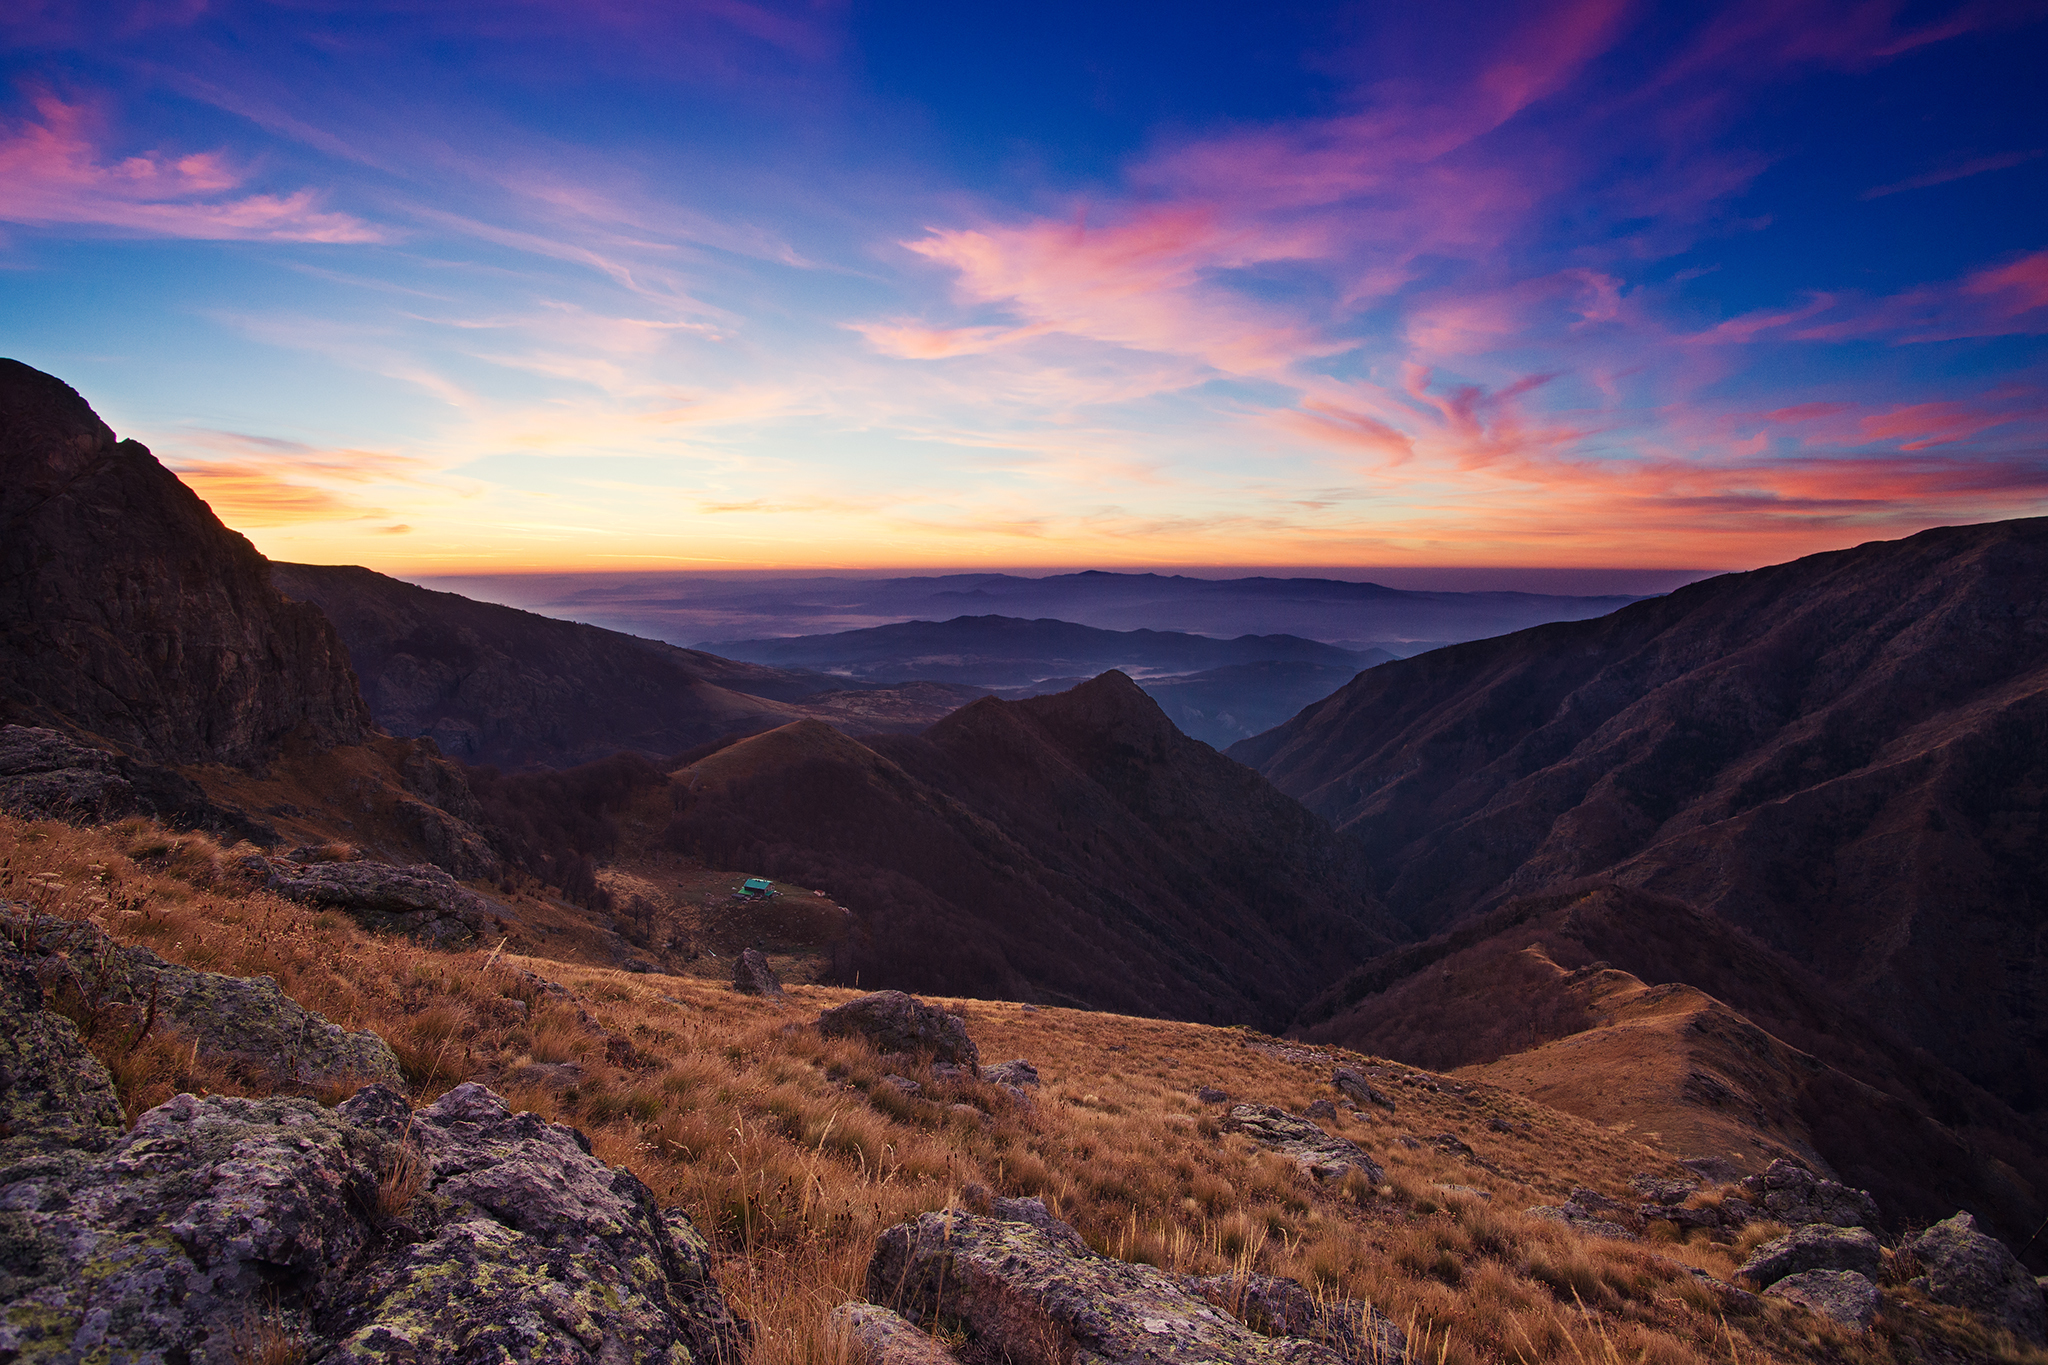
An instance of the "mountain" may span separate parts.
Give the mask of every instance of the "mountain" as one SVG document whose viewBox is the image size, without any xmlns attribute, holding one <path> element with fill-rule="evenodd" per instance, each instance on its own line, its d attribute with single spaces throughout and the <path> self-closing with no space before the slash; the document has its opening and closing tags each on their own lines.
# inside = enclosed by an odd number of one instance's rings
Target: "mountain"
<svg viewBox="0 0 2048 1365">
<path fill-rule="evenodd" d="M 1392 913 L 1425 935 L 1516 896 L 1599 878 L 1669 896 L 1737 926 L 1833 983 L 1854 1006 L 2026 1114 L 2048 1107 L 2048 998 L 2043 997 L 2048 749 L 2048 519 L 1941 529 L 1701 582 L 1593 621 L 1554 624 L 1380 666 L 1277 729 L 1229 751 L 1363 842 L 1374 888 Z"/>
<path fill-rule="evenodd" d="M 1355 969 L 1303 1009 L 1299 1032 L 1310 1041 L 1357 1048 L 1496 1085 L 1692 1156 L 1716 1156 L 1750 1170 L 1786 1154 L 1872 1192 L 1896 1224 L 1925 1224 L 1961 1204 L 2018 1245 L 2048 1211 L 2048 1146 L 2039 1127 L 1854 1007 L 1841 990 L 1712 914 L 1633 888 L 1603 882 L 1587 889 L 1517 899 L 1420 944 L 1406 945 Z"/>
<path fill-rule="evenodd" d="M 1356 669 L 1391 656 L 1380 650 L 1369 656 L 1293 635 L 1265 635 L 1222 640 L 1184 633 L 1147 630 L 1107 631 L 1053 619 L 1025 620 L 1001 616 L 961 616 L 943 622 L 913 621 L 828 635 L 707 642 L 701 648 L 762 664 L 820 669 L 867 681 L 928 679 L 993 687 L 1028 685 L 1049 678 L 1096 674 L 1113 668 L 1131 675 L 1174 674 L 1268 661 L 1301 662 Z"/>
<path fill-rule="evenodd" d="M 921 727 L 981 694 L 978 690 L 936 686 L 863 695 L 844 680 L 813 672 L 764 667 L 420 587 L 358 567 L 277 564 L 273 577 L 289 594 L 322 607 L 340 633 L 377 723 L 397 735 L 431 735 L 443 752 L 467 762 L 512 767 L 574 765 L 627 749 L 663 757 L 732 733 L 751 733 L 815 715 L 860 733 Z"/>
<path fill-rule="evenodd" d="M 260 762 L 292 736 L 320 745 L 356 743 L 367 737 L 372 723 L 339 639 L 319 609 L 289 600 L 274 587 L 268 562 L 135 440 L 119 440 L 70 386 L 17 361 L 0 359 L 0 721 L 55 728 L 157 764 Z"/>
<path fill-rule="evenodd" d="M 843 631 L 913 620 L 945 620 L 962 615 L 1052 618 L 1101 629 L 1179 631 L 1215 637 L 1282 632 L 1357 648 L 1383 645 L 1401 656 L 1417 652 L 1417 642 L 1441 643 L 1496 635 L 1541 623 L 1603 615 L 1637 598 L 1620 595 L 1575 596 L 1503 591 L 1473 592 L 1408 591 L 1373 583 L 1313 577 L 1212 579 L 1187 576 L 1092 571 L 1032 578 L 998 573 L 892 578 L 721 576 L 698 572 L 590 573 L 442 578 L 434 586 L 678 643 Z M 1683 582 L 1698 575 L 1649 575 L 1650 580 Z"/>
<path fill-rule="evenodd" d="M 1363 873 L 1355 848 L 1255 774 L 1183 735 L 1128 677 L 1113 671 L 1066 693 L 1017 701 L 982 699 L 915 736 L 874 736 L 862 744 L 810 720 L 735 742 L 674 775 L 678 810 L 668 838 L 718 866 L 747 866 L 830 892 L 856 914 L 837 972 L 848 982 L 996 998 L 1047 1000 L 1158 1016 L 1278 1026 L 1347 964 L 1388 946 L 1385 922 L 1371 898 L 1356 889 Z"/>
</svg>

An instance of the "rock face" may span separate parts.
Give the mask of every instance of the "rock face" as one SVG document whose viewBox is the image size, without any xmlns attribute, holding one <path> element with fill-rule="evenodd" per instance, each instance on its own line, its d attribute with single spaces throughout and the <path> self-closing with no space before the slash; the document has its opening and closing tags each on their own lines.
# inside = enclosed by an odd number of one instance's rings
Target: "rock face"
<svg viewBox="0 0 2048 1365">
<path fill-rule="evenodd" d="M 1336 1364 L 1337 1354 L 1308 1340 L 1265 1337 L 1194 1294 L 1182 1281 L 1158 1269 L 1108 1259 L 1033 1225 L 954 1212 L 928 1214 L 880 1233 L 867 1276 L 868 1298 L 892 1306 L 912 1322 L 961 1331 L 967 1338 L 958 1355 L 969 1362 L 1073 1359 L 1077 1361 L 1154 1362 L 1160 1365 Z"/>
<path fill-rule="evenodd" d="M 1384 1170 L 1354 1143 L 1328 1133 L 1316 1123 L 1273 1106 L 1238 1103 L 1229 1112 L 1221 1126 L 1226 1131 L 1241 1132 L 1255 1142 L 1286 1155 L 1318 1182 L 1339 1179 L 1355 1169 L 1370 1183 L 1377 1184 L 1384 1179 Z"/>
<path fill-rule="evenodd" d="M 822 1013 L 816 1022 L 819 1032 L 828 1037 L 858 1036 L 866 1039 L 883 1054 L 929 1055 L 933 1060 L 963 1065 L 979 1075 L 979 1052 L 961 1019 L 902 992 L 893 990 L 872 993 Z"/>
<path fill-rule="evenodd" d="M 1818 1177 L 1803 1167 L 1781 1157 L 1760 1176 L 1751 1177 L 1742 1183 L 1754 1202 L 1760 1204 L 1771 1219 L 1791 1225 L 1824 1223 L 1847 1227 L 1880 1228 L 1881 1223 L 1877 1204 L 1868 1192 Z"/>
<path fill-rule="evenodd" d="M 1969 1213 L 1960 1213 L 1921 1232 L 1904 1247 L 1919 1261 L 1926 1274 L 1913 1282 L 1936 1300 L 1980 1312 L 2022 1340 L 2038 1344 L 2048 1341 L 2048 1309 L 2044 1309 L 2043 1290 L 2004 1244 L 1978 1230 L 1975 1220 Z"/>
<path fill-rule="evenodd" d="M 17 361 L 0 360 L 0 720 L 59 729 L 114 745 L 139 759 L 160 764 L 261 761 L 294 732 L 322 745 L 358 742 L 371 723 L 339 639 L 317 607 L 287 600 L 271 585 L 269 564 L 244 538 L 226 529 L 199 498 L 135 441 L 119 441 L 70 387 Z"/>
<path fill-rule="evenodd" d="M 592 1158 L 578 1133 L 527 1114 L 513 1116 L 490 1091 L 466 1084 L 415 1115 L 394 1091 L 372 1087 L 332 1112 L 308 1100 L 180 1096 L 150 1112 L 104 1156 L 65 1170 L 18 1166 L 0 1174 L 0 1205 L 9 1210 L 13 1297 L 0 1328 L 0 1354 L 32 1360 L 151 1359 L 222 1365 L 249 1357 L 249 1334 L 266 1329 L 296 1346 L 299 1357 L 336 1362 L 714 1360 L 734 1358 L 745 1340 L 709 1273 L 706 1246 L 677 1214 L 664 1215 L 641 1182 Z"/>
<path fill-rule="evenodd" d="M 1814 1224 L 1793 1229 L 1788 1234 L 1758 1247 L 1738 1269 L 1739 1274 L 1767 1287 L 1789 1276 L 1812 1270 L 1852 1271 L 1874 1280 L 1883 1264 L 1879 1240 L 1866 1229 Z"/>
<path fill-rule="evenodd" d="M 106 822 L 137 814 L 151 816 L 176 829 L 203 829 L 231 841 L 242 839 L 265 846 L 278 842 L 274 828 L 243 811 L 209 802 L 198 784 L 175 772 L 81 743 L 47 727 L 0 725 L 0 810 L 28 819 L 53 819 L 85 824 Z"/>
<path fill-rule="evenodd" d="M 34 933 L 35 958 L 22 961 L 46 983 L 67 985 L 88 1008 L 120 1015 L 118 1026 L 135 1032 L 152 1013 L 184 1030 L 203 1056 L 233 1062 L 241 1072 L 267 1078 L 273 1085 L 318 1087 L 348 1082 L 402 1084 L 398 1060 L 383 1040 L 370 1031 L 348 1032 L 286 997 L 270 977 L 245 978 L 193 970 L 164 960 L 146 947 L 117 945 L 90 923 L 44 920 Z M 0 906 L 0 923 L 16 941 L 27 938 L 28 920 L 19 912 Z M 0 961 L 18 957 L 12 949 L 0 950 Z"/>
<path fill-rule="evenodd" d="M 736 959 L 733 986 L 736 991 L 776 1000 L 785 998 L 782 985 L 763 954 L 758 949 L 746 948 Z"/>
<path fill-rule="evenodd" d="M 1876 1285 L 1864 1275 L 1853 1271 L 1809 1270 L 1780 1279 L 1766 1290 L 1767 1295 L 1795 1302 L 1840 1324 L 1862 1330 L 1869 1328 L 1880 1306 L 1881 1295 Z"/>
<path fill-rule="evenodd" d="M 502 914 L 496 905 L 457 883 L 448 873 L 430 865 L 399 867 L 372 861 L 303 865 L 272 859 L 267 885 L 279 894 L 302 903 L 341 909 L 369 929 L 410 935 L 436 945 L 467 942 L 502 929 Z"/>
</svg>

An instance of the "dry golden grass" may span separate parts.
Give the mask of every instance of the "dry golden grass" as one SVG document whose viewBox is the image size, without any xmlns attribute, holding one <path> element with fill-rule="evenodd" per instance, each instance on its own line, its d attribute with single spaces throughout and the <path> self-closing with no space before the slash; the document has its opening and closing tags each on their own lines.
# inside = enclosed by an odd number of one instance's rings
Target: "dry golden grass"
<svg viewBox="0 0 2048 1365">
<path fill-rule="evenodd" d="M 394 1044 L 418 1102 L 471 1078 L 492 1085 L 513 1104 L 583 1128 L 600 1158 L 630 1167 L 662 1197 L 685 1207 L 716 1246 L 724 1289 L 756 1327 L 759 1365 L 849 1358 L 823 1326 L 828 1308 L 860 1293 L 875 1233 L 919 1213 L 995 1194 L 1040 1194 L 1099 1251 L 1189 1274 L 1288 1274 L 1319 1294 L 1369 1300 L 1410 1331 L 1416 1358 L 1442 1365 L 1503 1361 L 1625 1365 L 1828 1360 L 1856 1365 L 1919 1358 L 1916 1338 L 1968 1344 L 1978 1358 L 2048 1365 L 2048 1353 L 2024 1350 L 1895 1286 L 1872 1334 L 1846 1333 L 1782 1302 L 1731 1313 L 1686 1268 L 1727 1279 L 1760 1228 L 1731 1243 L 1672 1235 L 1633 1244 L 1588 1238 L 1519 1212 L 1587 1185 L 1624 1198 L 1633 1172 L 1670 1169 L 1665 1154 L 1500 1090 L 1386 1079 L 1399 1111 L 1343 1111 L 1328 1125 L 1384 1162 L 1387 1180 L 1316 1187 L 1285 1161 L 1217 1128 L 1219 1108 L 1193 1100 L 1202 1084 L 1297 1111 L 1328 1097 L 1331 1054 L 1237 1030 L 978 1001 L 953 1001 L 988 1062 L 1028 1057 L 1046 1079 L 1034 1105 L 1020 1106 L 995 1087 L 906 1070 L 924 1089 L 912 1097 L 881 1081 L 893 1069 L 860 1042 L 822 1039 L 808 1021 L 854 992 L 798 985 L 779 1006 L 698 978 L 629 974 L 482 948 L 452 954 L 362 932 L 340 915 L 310 912 L 238 883 L 232 851 L 135 821 L 97 831 L 0 819 L 0 895 L 62 918 L 94 918 L 112 935 L 206 970 L 271 975 L 289 995 L 348 1028 L 371 1027 Z M 180 1061 L 167 1031 L 124 1053 L 125 1033 L 105 1029 L 92 1044 L 111 1063 L 131 1113 L 177 1086 L 202 1091 L 235 1083 Z M 379 1201 L 402 1210 L 416 1176 L 394 1166 Z M 1471 1158 L 1431 1143 L 1442 1134 L 1469 1145 Z"/>
</svg>

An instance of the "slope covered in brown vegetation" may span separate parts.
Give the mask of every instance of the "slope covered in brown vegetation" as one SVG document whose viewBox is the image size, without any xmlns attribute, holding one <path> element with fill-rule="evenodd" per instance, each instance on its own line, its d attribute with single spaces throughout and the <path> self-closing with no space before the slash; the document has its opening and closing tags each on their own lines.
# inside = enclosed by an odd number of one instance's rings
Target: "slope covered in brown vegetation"
<svg viewBox="0 0 2048 1365">
<path fill-rule="evenodd" d="M 1520 899 L 1423 943 L 1402 948 L 1354 971 L 1304 1010 L 1305 1036 L 1479 1077 L 1689 1156 L 1720 1156 L 1751 1170 L 1784 1153 L 1834 1170 L 1850 1184 L 1869 1188 L 1898 1223 L 1930 1222 L 1964 1206 L 2019 1245 L 2048 1212 L 2048 1154 L 2037 1125 L 1864 1015 L 1820 978 L 1713 917 L 1632 888 L 1604 885 L 1587 890 Z"/>
<path fill-rule="evenodd" d="M 1835 984 L 1855 1006 L 2026 1113 L 2047 1105 L 2041 885 L 2048 870 L 2048 592 L 2048 519 L 1942 529 L 1702 582 L 1596 620 L 1545 626 L 1380 666 L 1283 726 L 1230 751 L 1362 841 L 1388 910 L 1427 934 L 1487 907 L 1593 874 L 1675 897 L 1743 928 Z"/>
<path fill-rule="evenodd" d="M 675 846 L 729 866 L 747 866 L 828 890 L 856 913 L 837 979 L 995 998 L 1052 1000 L 1139 1013 L 1278 1026 L 1345 964 L 1388 944 L 1376 905 L 1355 889 L 1360 873 L 1354 849 L 1256 775 L 1181 734 L 1130 679 L 1113 672 L 1064 694 L 1013 702 L 983 699 L 914 737 L 881 736 L 860 744 L 810 721 L 732 744 L 676 774 Z"/>
<path fill-rule="evenodd" d="M 949 1000 L 988 1058 L 1030 1057 L 1045 1081 L 1027 1105 L 988 1085 L 880 1057 L 860 1040 L 821 1038 L 809 1020 L 851 992 L 800 985 L 779 1005 L 708 982 L 478 949 L 445 952 L 361 932 L 340 915 L 297 907 L 237 881 L 238 851 L 134 822 L 91 830 L 0 817 L 0 898 L 52 918 L 96 918 L 118 941 L 143 944 L 196 969 L 272 976 L 291 998 L 348 1028 L 369 1027 L 391 1040 L 419 1105 L 472 1078 L 546 1117 L 582 1128 L 599 1158 L 632 1169 L 664 1203 L 680 1204 L 713 1241 L 719 1283 L 754 1328 L 754 1365 L 847 1359 L 822 1325 L 830 1306 L 858 1296 L 877 1230 L 920 1213 L 996 1195 L 1043 1195 L 1100 1252 L 1192 1274 L 1295 1275 L 1315 1293 L 1369 1300 L 1408 1330 L 1415 1359 L 1450 1365 L 1503 1361 L 1878 1365 L 1971 1359 L 2037 1365 L 2048 1357 L 1913 1289 L 1910 1262 L 1888 1257 L 1883 1311 L 1870 1334 L 1849 1332 L 1783 1301 L 1728 1298 L 1689 1273 L 1695 1266 L 1723 1280 L 1773 1225 L 1756 1223 L 1733 1242 L 1660 1225 L 1641 1243 L 1596 1238 L 1517 1212 L 1585 1187 L 1626 1200 L 1633 1175 L 1677 1173 L 1660 1150 L 1494 1088 L 1236 1030 L 973 1000 Z M 1390 1077 L 1398 1109 L 1341 1110 L 1329 1123 L 1385 1165 L 1385 1182 L 1315 1183 L 1290 1162 L 1220 1130 L 1217 1109 L 1193 1094 L 1204 1083 L 1297 1111 L 1330 1092 L 1334 1062 Z M 162 1022 L 138 1041 L 129 1027 L 92 1027 L 90 1044 L 114 1072 L 131 1115 L 177 1090 L 263 1093 L 261 1078 L 202 1061 L 176 1027 Z M 904 1064 L 923 1089 L 909 1095 L 883 1077 Z M 63 1004 L 91 1025 L 89 1001 Z"/>
</svg>

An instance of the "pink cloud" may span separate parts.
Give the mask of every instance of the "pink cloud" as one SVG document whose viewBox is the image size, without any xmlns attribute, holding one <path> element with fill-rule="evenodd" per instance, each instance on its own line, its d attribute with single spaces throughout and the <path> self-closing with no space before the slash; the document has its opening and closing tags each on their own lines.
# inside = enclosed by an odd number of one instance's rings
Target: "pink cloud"
<svg viewBox="0 0 2048 1365">
<path fill-rule="evenodd" d="M 108 162 L 95 144 L 91 111 L 45 93 L 34 101 L 41 122 L 29 121 L 0 134 L 0 219 L 29 225 L 84 224 L 176 238 L 357 243 L 384 241 L 384 232 L 354 217 L 321 209 L 316 193 L 308 188 L 287 195 L 238 194 L 247 178 L 219 153 L 166 154 L 156 151 Z"/>
<path fill-rule="evenodd" d="M 1904 180 L 1865 191 L 1860 198 L 1871 200 L 1913 190 L 1930 187 L 2023 164 L 2042 155 L 2040 149 L 1970 159 Z"/>
</svg>

